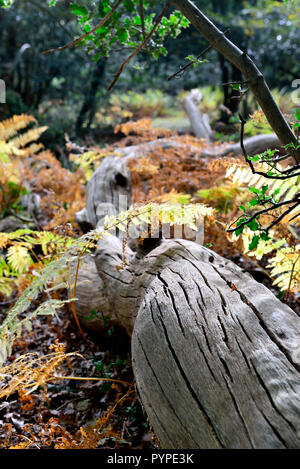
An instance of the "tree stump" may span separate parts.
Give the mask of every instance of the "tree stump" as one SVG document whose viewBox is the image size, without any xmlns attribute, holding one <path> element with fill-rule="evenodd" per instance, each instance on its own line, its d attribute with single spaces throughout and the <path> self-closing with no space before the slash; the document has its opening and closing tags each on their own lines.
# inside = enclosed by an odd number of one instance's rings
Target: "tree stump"
<svg viewBox="0 0 300 469">
<path fill-rule="evenodd" d="M 202 100 L 203 97 L 201 93 L 198 89 L 195 89 L 190 92 L 190 94 L 184 98 L 184 108 L 190 120 L 193 132 L 197 138 L 206 140 L 209 144 L 212 134 L 212 130 L 210 126 L 209 118 L 207 114 L 202 114 L 198 106 Z"/>
</svg>

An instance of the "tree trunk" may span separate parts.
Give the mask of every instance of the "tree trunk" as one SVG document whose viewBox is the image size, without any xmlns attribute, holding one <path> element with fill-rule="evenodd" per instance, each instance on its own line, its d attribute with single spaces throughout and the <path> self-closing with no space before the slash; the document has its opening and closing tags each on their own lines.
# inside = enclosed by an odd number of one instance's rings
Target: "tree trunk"
<svg viewBox="0 0 300 469">
<path fill-rule="evenodd" d="M 76 133 L 81 134 L 83 131 L 83 125 L 86 118 L 88 115 L 88 127 L 90 126 L 94 117 L 96 110 L 96 94 L 100 86 L 103 81 L 106 63 L 105 59 L 101 59 L 94 67 L 92 74 L 91 81 L 88 87 L 88 89 L 84 97 L 84 100 L 76 122 Z"/>
</svg>

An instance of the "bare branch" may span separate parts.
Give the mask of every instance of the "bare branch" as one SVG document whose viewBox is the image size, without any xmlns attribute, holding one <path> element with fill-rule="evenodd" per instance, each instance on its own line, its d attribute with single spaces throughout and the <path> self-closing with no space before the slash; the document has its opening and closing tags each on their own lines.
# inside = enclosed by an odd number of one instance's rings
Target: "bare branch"
<svg viewBox="0 0 300 469">
<path fill-rule="evenodd" d="M 275 203 L 272 199 L 265 202 L 271 204 L 270 206 L 255 213 L 249 218 L 234 228 L 231 228 L 232 225 L 237 223 L 241 216 L 236 220 L 232 223 L 226 231 L 229 232 L 234 232 L 238 229 L 243 227 L 247 225 L 257 218 L 258 216 L 269 213 L 275 209 L 277 209 L 283 206 L 293 204 L 273 221 L 267 228 L 263 230 L 267 233 L 271 228 L 277 224 L 287 215 L 300 205 L 300 195 L 298 192 L 294 197 L 294 198 L 283 202 Z M 288 179 L 298 175 L 299 174 L 288 174 L 284 176 L 272 176 L 260 171 L 256 171 L 254 167 L 253 163 L 247 154 L 244 143 L 244 129 L 246 122 L 242 115 L 240 113 L 241 126 L 240 141 L 240 145 L 242 149 L 246 162 L 250 167 L 253 174 L 258 174 L 271 179 Z M 291 221 L 295 217 L 292 217 Z"/>
<path fill-rule="evenodd" d="M 282 175 L 278 175 L 274 174 L 270 175 L 262 171 L 257 171 L 254 167 L 252 160 L 249 157 L 246 151 L 244 143 L 244 130 L 246 122 L 242 115 L 240 113 L 239 115 L 241 122 L 240 145 L 241 146 L 246 163 L 250 166 L 252 173 L 255 174 L 261 175 L 268 179 L 277 180 L 283 180 L 292 178 L 300 175 L 300 173 L 290 174 L 294 171 L 300 167 L 298 164 L 290 168 L 283 172 L 277 169 Z M 271 163 L 274 161 L 262 160 L 267 163 Z M 286 155 L 285 157 L 282 159 L 286 159 Z M 276 162 L 279 160 L 275 161 Z"/>
<path fill-rule="evenodd" d="M 111 84 L 108 88 L 109 92 L 114 86 L 115 85 L 126 66 L 144 47 L 149 41 L 155 32 L 169 6 L 167 3 L 159 15 L 152 29 L 148 35 L 139 47 L 124 61 Z"/>
<path fill-rule="evenodd" d="M 188 68 L 194 64 L 194 61 L 191 61 L 183 67 L 180 67 L 180 68 L 177 72 L 172 75 L 168 77 L 168 81 L 172 80 L 173 79 L 177 76 L 181 74 L 183 72 Z M 217 42 L 222 38 L 220 36 L 214 44 L 212 44 L 205 49 L 197 56 L 197 60 L 198 60 L 202 57 L 215 46 Z M 223 35 L 227 34 L 230 30 L 231 29 L 226 29 L 223 34 Z"/>
<path fill-rule="evenodd" d="M 291 204 L 296 201 L 296 203 L 288 208 L 283 214 L 276 218 L 276 219 L 270 226 L 263 230 L 264 231 L 268 232 L 271 228 L 281 221 L 284 217 L 298 206 L 300 202 L 299 195 L 298 193 L 294 198 L 287 201 L 279 202 L 281 203 L 272 204 L 271 206 L 256 212 L 249 218 L 234 228 L 230 228 L 225 231 L 230 232 L 234 232 L 239 228 L 241 228 L 257 218 L 258 216 L 269 213 L 271 211 L 281 207 L 287 205 Z M 236 221 L 229 225 L 232 226 Z"/>
<path fill-rule="evenodd" d="M 121 4 L 124 0 L 118 0 L 112 8 L 96 27 L 91 30 L 73 41 L 63 46 L 53 49 L 52 49 L 42 52 L 43 56 L 57 51 L 62 51 L 74 46 L 79 43 L 86 38 L 86 37 L 95 32 L 107 22 L 112 15 Z"/>
</svg>

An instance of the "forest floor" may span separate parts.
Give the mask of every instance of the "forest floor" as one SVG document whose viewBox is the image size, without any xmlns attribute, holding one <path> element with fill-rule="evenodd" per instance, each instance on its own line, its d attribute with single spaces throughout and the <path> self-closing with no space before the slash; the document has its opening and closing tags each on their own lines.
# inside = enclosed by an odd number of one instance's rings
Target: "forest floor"
<svg viewBox="0 0 300 469">
<path fill-rule="evenodd" d="M 158 443 L 151 431 L 135 390 L 130 354 L 130 340 L 125 336 L 120 335 L 112 328 L 107 328 L 102 337 L 95 337 L 88 334 L 83 338 L 74 321 L 69 307 L 65 305 L 64 310 L 56 316 L 36 317 L 33 321 L 31 331 L 25 330 L 15 344 L 13 355 L 8 359 L 11 364 L 16 357 L 29 352 L 44 355 L 49 353 L 49 347 L 56 343 L 66 344 L 66 352 L 79 352 L 73 356 L 60 369 L 59 375 L 78 379 L 58 378 L 39 388 L 29 395 L 15 393 L 0 403 L 0 448 L 7 448 L 132 448 L 136 449 L 159 448 Z M 162 197 L 173 188 L 179 193 L 192 193 L 198 188 L 207 188 L 214 184 L 218 177 L 225 173 L 222 167 L 219 172 L 211 163 L 209 167 L 187 155 L 177 152 L 166 151 L 162 154 L 158 152 L 152 155 L 151 164 L 160 164 L 160 172 L 154 178 L 150 177 L 149 193 L 152 199 Z M 247 256 L 224 240 L 222 229 L 214 225 L 208 227 L 207 241 L 213 244 L 212 249 L 243 267 L 259 282 L 264 283 L 274 294 L 278 293 L 265 269 L 265 264 Z M 300 301 L 290 293 L 284 301 L 300 315 Z M 142 190 L 142 186 L 138 180 L 134 189 L 135 202 L 143 200 L 148 196 Z M 128 137 L 120 144 L 123 146 L 136 143 L 135 137 Z M 85 378 L 104 378 L 110 380 L 118 380 L 124 382 L 93 380 Z M 145 140 L 150 140 L 159 135 L 149 134 Z M 8 309 L 2 306 L 4 314 Z M 191 137 L 184 137 L 189 141 Z"/>
</svg>

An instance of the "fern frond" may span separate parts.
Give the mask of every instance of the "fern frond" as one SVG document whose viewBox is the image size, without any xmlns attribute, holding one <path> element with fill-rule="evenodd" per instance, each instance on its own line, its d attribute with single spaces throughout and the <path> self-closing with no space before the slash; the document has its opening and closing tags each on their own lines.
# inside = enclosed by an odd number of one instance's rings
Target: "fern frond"
<svg viewBox="0 0 300 469">
<path fill-rule="evenodd" d="M 0 394 L 0 398 L 6 398 L 12 394 L 18 392 L 29 394 L 33 392 L 41 386 L 45 386 L 47 382 L 53 380 L 55 370 L 57 370 L 62 364 L 64 362 L 75 356 L 81 356 L 77 352 L 65 353 L 65 347 L 59 347 L 60 344 L 54 344 L 54 351 L 44 356 L 40 356 L 35 353 L 28 353 L 18 357 L 10 364 L 1 368 L 0 369 L 0 376 L 2 383 Z"/>
<path fill-rule="evenodd" d="M 29 266 L 33 263 L 33 261 L 31 257 L 27 248 L 23 246 L 19 245 L 15 245 L 11 246 L 8 248 L 7 257 L 9 265 L 18 273 L 22 273 L 27 270 Z"/>
<path fill-rule="evenodd" d="M 42 291 L 41 283 L 36 282 L 32 289 L 32 284 L 28 287 L 10 310 L 2 324 L 0 330 L 0 366 L 6 361 L 7 357 L 11 355 L 14 341 L 20 336 L 24 327 L 30 331 L 32 328 L 32 319 L 39 316 L 53 315 L 65 305 L 74 300 L 61 300 L 51 299 L 44 302 L 34 311 L 30 311 L 24 319 L 19 320 L 18 316 L 29 308 L 32 300 L 37 298 L 39 291 Z M 34 293 L 32 297 L 29 297 L 30 293 Z"/>
<path fill-rule="evenodd" d="M 38 140 L 42 133 L 46 131 L 49 128 L 46 126 L 41 126 L 43 127 L 38 127 L 31 129 L 23 134 L 22 134 L 11 139 L 9 143 L 15 148 L 18 149 L 25 147 L 28 143 L 31 143 L 37 140 Z"/>
<path fill-rule="evenodd" d="M 80 168 L 84 171 L 86 181 L 88 181 L 91 177 L 94 171 L 99 165 L 102 159 L 107 156 L 107 153 L 103 152 L 92 151 L 88 151 L 79 155 L 70 154 L 70 161 L 72 161 Z"/>
<path fill-rule="evenodd" d="M 157 202 L 162 203 L 168 203 L 173 204 L 177 203 L 184 204 L 190 203 L 189 202 L 191 198 L 191 195 L 183 193 L 184 192 L 177 192 L 173 187 L 172 189 L 169 193 L 165 193 L 157 196 L 153 199 Z"/>
<path fill-rule="evenodd" d="M 275 280 L 272 285 L 276 285 L 283 291 L 300 291 L 300 245 L 295 248 L 283 248 L 277 251 L 276 256 L 271 259 L 267 267 L 271 269 L 271 275 Z"/>
<path fill-rule="evenodd" d="M 30 328 L 32 319 L 38 315 L 52 315 L 64 305 L 74 300 L 48 300 L 43 303 L 34 311 L 29 312 L 22 320 L 18 320 L 20 315 L 28 310 L 33 300 L 37 299 L 38 295 L 47 288 L 48 283 L 59 278 L 60 283 L 62 278 L 67 278 L 70 270 L 69 267 L 74 260 L 74 256 L 77 257 L 85 253 L 108 233 L 110 229 L 116 226 L 125 231 L 127 223 L 132 220 L 134 224 L 153 223 L 153 215 L 159 222 L 180 225 L 186 225 L 193 229 L 198 230 L 195 221 L 198 217 L 209 215 L 213 215 L 214 209 L 201 204 L 172 205 L 168 204 L 147 204 L 145 206 L 134 208 L 122 213 L 116 217 L 108 217 L 106 220 L 106 227 L 102 230 L 94 230 L 77 239 L 73 240 L 57 258 L 46 265 L 39 274 L 20 296 L 15 304 L 9 311 L 0 328 L 0 366 L 11 353 L 14 341 L 21 333 L 24 326 Z M 4 243 L 7 242 L 7 238 L 13 238 L 17 234 L 8 234 L 4 233 Z M 25 232 L 32 234 L 29 230 L 19 230 L 18 235 Z"/>
<path fill-rule="evenodd" d="M 128 220 L 136 225 L 153 225 L 153 222 L 172 225 L 186 225 L 195 230 L 198 230 L 195 222 L 197 218 L 205 216 L 212 216 L 214 213 L 214 209 L 203 204 L 187 204 L 183 205 L 179 204 L 160 204 L 150 203 L 140 207 L 134 207 L 125 212 L 123 212 L 117 216 L 107 216 L 105 219 L 105 226 L 108 230 L 108 226 L 115 226 L 121 230 L 126 232 Z"/>
<path fill-rule="evenodd" d="M 22 156 L 25 157 L 32 155 L 34 155 L 38 153 L 38 152 L 44 148 L 44 145 L 41 143 L 32 143 L 31 145 L 22 150 Z"/>
<path fill-rule="evenodd" d="M 10 296 L 12 293 L 14 289 L 14 284 L 11 279 L 11 278 L 4 277 L 0 277 L 0 294 L 4 295 L 5 296 Z"/>
<path fill-rule="evenodd" d="M 15 115 L 12 117 L 8 119 L 1 122 L 0 123 L 0 140 L 6 140 L 14 136 L 18 133 L 18 131 L 27 127 L 31 122 L 35 122 L 36 124 L 36 120 L 33 116 L 29 115 L 21 114 L 23 115 Z"/>
<path fill-rule="evenodd" d="M 267 265 L 267 269 L 271 269 L 270 276 L 274 280 L 273 285 L 277 285 L 282 291 L 299 291 L 300 287 L 300 246 L 294 247 L 288 247 L 286 239 L 274 239 L 274 231 L 269 231 L 269 238 L 267 241 L 259 240 L 256 249 L 250 250 L 248 249 L 253 238 L 253 232 L 248 228 L 246 228 L 241 236 L 244 246 L 244 253 L 259 260 L 264 256 L 269 254 L 275 252 L 274 256 L 269 261 Z M 233 234 L 233 240 L 235 240 L 239 237 Z"/>
<path fill-rule="evenodd" d="M 269 187 L 268 191 L 273 192 L 278 189 L 280 189 L 279 195 L 282 201 L 287 200 L 293 197 L 296 193 L 300 191 L 300 176 L 296 176 L 285 180 L 274 180 L 268 179 L 261 175 L 252 173 L 251 169 L 243 164 L 239 165 L 234 165 L 226 172 L 226 177 L 231 179 L 233 183 L 235 183 L 241 186 L 245 185 L 261 189 L 266 183 Z M 260 169 L 265 172 L 268 173 L 270 169 L 268 165 L 265 163 L 260 165 Z M 284 169 L 278 164 L 277 168 L 281 171 Z"/>
<path fill-rule="evenodd" d="M 10 233 L 2 232 L 0 232 L 0 249 L 2 249 L 6 247 L 10 242 L 14 242 L 20 240 L 25 236 L 23 235 L 29 235 L 40 234 L 40 232 L 37 232 L 30 229 L 20 229 Z"/>
<path fill-rule="evenodd" d="M 255 257 L 257 260 L 261 260 L 263 256 L 269 254 L 274 251 L 276 251 L 286 244 L 288 242 L 284 239 L 276 240 L 274 238 L 274 231 L 270 231 L 269 234 L 270 239 L 264 242 L 261 238 L 258 242 L 257 248 L 254 250 L 249 250 L 249 246 L 253 238 L 253 232 L 247 227 L 243 232 L 241 236 L 244 246 L 244 253 L 251 257 Z M 235 235 L 232 237 L 236 239 L 239 238 Z"/>
</svg>

